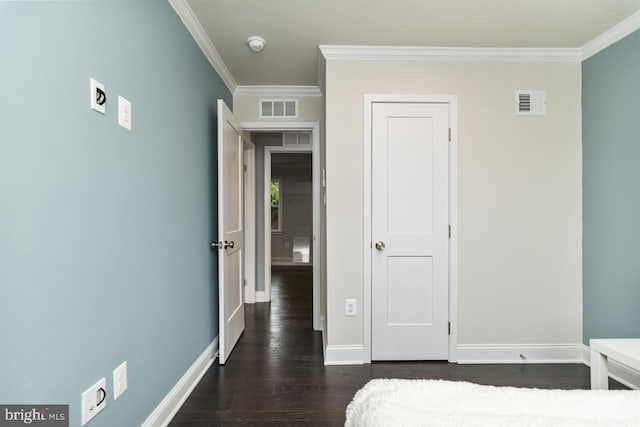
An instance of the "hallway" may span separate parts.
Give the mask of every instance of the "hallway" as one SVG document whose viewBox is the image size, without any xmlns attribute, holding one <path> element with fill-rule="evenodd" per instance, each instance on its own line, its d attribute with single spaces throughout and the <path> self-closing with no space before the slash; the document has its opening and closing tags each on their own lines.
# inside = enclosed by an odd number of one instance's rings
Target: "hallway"
<svg viewBox="0 0 640 427">
<path fill-rule="evenodd" d="M 272 303 L 245 304 L 246 316 L 246 329 L 225 366 L 220 366 L 215 362 L 170 424 L 175 427 L 248 425 L 275 426 L 299 425 L 314 426 L 344 425 L 344 411 L 353 394 L 360 387 L 353 384 L 350 375 L 340 369 L 326 369 L 323 364 L 322 347 L 322 334 L 312 330 L 312 269 L 308 267 L 284 267 L 274 266 L 272 270 Z"/>
<path fill-rule="evenodd" d="M 468 381 L 481 384 L 544 388 L 589 388 L 589 368 L 580 364 L 564 364 L 460 365 L 443 362 L 384 362 L 352 366 L 324 366 L 322 354 L 322 333 L 312 331 L 312 273 L 310 268 L 298 267 L 273 267 L 272 280 L 272 303 L 246 304 L 246 329 L 225 367 L 214 363 L 171 423 L 172 427 L 257 426 L 343 426 L 344 412 L 354 393 L 372 378 L 424 378 Z M 611 380 L 611 388 L 625 388 Z"/>
</svg>

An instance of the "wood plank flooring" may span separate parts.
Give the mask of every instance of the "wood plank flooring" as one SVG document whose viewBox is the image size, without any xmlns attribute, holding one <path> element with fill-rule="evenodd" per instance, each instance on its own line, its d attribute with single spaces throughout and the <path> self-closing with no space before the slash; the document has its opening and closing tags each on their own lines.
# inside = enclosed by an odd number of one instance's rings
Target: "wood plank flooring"
<svg viewBox="0 0 640 427">
<path fill-rule="evenodd" d="M 516 365 L 460 365 L 443 362 L 413 362 L 377 363 L 355 366 L 323 366 L 321 333 L 312 331 L 312 273 L 310 268 L 290 267 L 274 267 L 272 278 L 272 302 L 246 305 L 246 329 L 226 365 L 220 367 L 216 362 L 203 378 L 170 425 L 174 427 L 237 426 L 343 426 L 344 412 L 354 393 L 372 378 L 421 378 L 469 381 L 480 384 L 562 389 L 589 388 L 589 370 L 586 366 L 574 364 Z M 610 388 L 625 388 L 612 380 Z"/>
</svg>

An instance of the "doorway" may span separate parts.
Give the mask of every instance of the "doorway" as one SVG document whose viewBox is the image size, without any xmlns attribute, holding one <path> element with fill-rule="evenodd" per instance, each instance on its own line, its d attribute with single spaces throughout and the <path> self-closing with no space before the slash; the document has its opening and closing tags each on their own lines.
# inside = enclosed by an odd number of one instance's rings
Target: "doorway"
<svg viewBox="0 0 640 427">
<path fill-rule="evenodd" d="M 252 132 L 255 145 L 256 197 L 256 269 L 255 302 L 271 302 L 272 251 L 276 256 L 276 265 L 299 266 L 310 266 L 312 271 L 313 302 L 312 306 L 313 330 L 321 330 L 320 309 L 320 177 L 319 124 L 315 122 L 284 122 L 280 123 L 268 122 L 246 122 L 241 124 L 245 130 Z M 305 226 L 293 224 L 289 231 L 282 229 L 287 217 L 287 202 L 292 200 L 287 198 L 286 182 L 280 176 L 280 182 L 272 187 L 272 160 L 287 155 L 297 156 L 306 154 L 306 162 L 310 163 L 311 187 L 311 223 L 308 231 Z M 272 188 L 282 189 L 284 198 L 271 200 Z M 295 164 L 304 158 L 295 156 L 293 162 L 283 157 L 282 161 Z M 275 239 L 272 231 L 272 219 L 276 227 Z M 260 141 L 261 135 L 267 137 L 268 142 Z M 277 252 L 271 250 L 275 243 Z"/>
<path fill-rule="evenodd" d="M 271 152 L 270 209 L 268 215 L 270 219 L 271 239 L 270 250 L 271 266 L 282 266 L 304 268 L 311 268 L 313 264 L 313 256 L 312 175 L 312 156 L 310 151 L 306 152 Z"/>
<path fill-rule="evenodd" d="M 456 361 L 457 333 L 457 183 L 456 96 L 365 95 L 364 156 L 364 278 L 365 362 L 375 360 L 443 360 Z"/>
</svg>

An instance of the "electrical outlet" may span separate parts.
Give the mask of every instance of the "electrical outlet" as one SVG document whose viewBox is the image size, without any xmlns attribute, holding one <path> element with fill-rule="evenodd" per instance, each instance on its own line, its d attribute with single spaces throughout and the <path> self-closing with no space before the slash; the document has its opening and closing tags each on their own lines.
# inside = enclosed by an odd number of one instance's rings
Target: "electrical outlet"
<svg viewBox="0 0 640 427">
<path fill-rule="evenodd" d="M 98 81 L 90 77 L 90 108 L 100 113 L 105 114 L 106 112 L 106 92 L 105 85 Z"/>
<path fill-rule="evenodd" d="M 345 316 L 356 316 L 357 314 L 357 303 L 356 299 L 345 299 Z"/>
<path fill-rule="evenodd" d="M 82 393 L 81 398 L 81 425 L 85 425 L 88 422 L 106 407 L 106 379 L 102 378 L 98 382 Z"/>
<path fill-rule="evenodd" d="M 123 363 L 114 369 L 113 374 L 114 399 L 117 400 L 120 396 L 127 388 L 127 364 L 125 360 Z"/>
</svg>

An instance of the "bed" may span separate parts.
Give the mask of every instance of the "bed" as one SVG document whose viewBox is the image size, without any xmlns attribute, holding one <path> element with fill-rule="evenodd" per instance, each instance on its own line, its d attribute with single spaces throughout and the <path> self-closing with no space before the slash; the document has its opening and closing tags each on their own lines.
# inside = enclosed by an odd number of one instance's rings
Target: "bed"
<svg viewBox="0 0 640 427">
<path fill-rule="evenodd" d="M 411 380 L 377 379 L 371 381 L 356 393 L 346 412 L 345 427 L 448 426 L 462 427 L 467 426 L 489 426 L 493 427 L 512 426 L 621 427 L 640 426 L 640 391 L 626 390 L 547 390 L 479 385 L 471 383 L 436 380 Z"/>
</svg>

